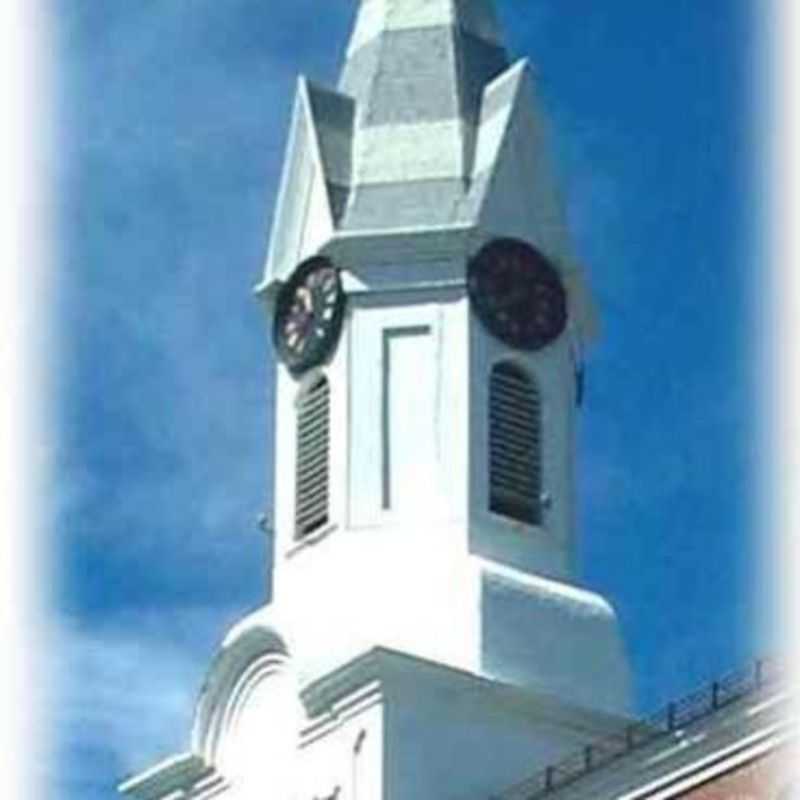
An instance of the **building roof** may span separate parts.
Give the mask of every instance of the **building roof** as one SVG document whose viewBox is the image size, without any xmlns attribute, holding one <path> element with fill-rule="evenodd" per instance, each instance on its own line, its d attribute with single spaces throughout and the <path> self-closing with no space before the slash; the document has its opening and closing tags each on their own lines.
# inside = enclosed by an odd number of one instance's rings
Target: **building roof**
<svg viewBox="0 0 800 800">
<path fill-rule="evenodd" d="M 548 798 L 567 800 L 614 798 L 635 798 L 680 796 L 695 782 L 713 777 L 715 770 L 731 769 L 750 758 L 756 757 L 785 743 L 791 734 L 787 710 L 787 689 L 783 674 L 773 661 L 759 660 L 669 704 L 655 713 L 632 723 L 623 734 L 596 740 L 560 762 L 545 767 L 526 780 L 495 795 L 491 800 L 536 800 Z"/>
</svg>

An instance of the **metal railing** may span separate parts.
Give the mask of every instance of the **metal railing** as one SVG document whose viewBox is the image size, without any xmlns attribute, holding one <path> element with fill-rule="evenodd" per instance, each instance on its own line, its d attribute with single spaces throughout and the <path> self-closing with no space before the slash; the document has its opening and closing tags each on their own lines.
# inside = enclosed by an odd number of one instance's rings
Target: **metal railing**
<svg viewBox="0 0 800 800">
<path fill-rule="evenodd" d="M 772 659 L 760 659 L 747 667 L 734 672 L 679 700 L 670 703 L 656 713 L 631 723 L 619 733 L 594 742 L 561 761 L 547 767 L 529 779 L 491 797 L 490 800 L 538 800 L 606 766 L 616 760 L 654 741 L 673 734 L 754 693 L 782 682 L 783 674 Z"/>
</svg>

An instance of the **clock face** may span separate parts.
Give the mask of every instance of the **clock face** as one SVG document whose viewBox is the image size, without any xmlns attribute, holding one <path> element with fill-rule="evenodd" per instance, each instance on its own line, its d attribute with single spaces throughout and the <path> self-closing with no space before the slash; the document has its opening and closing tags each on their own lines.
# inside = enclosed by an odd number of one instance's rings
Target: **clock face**
<svg viewBox="0 0 800 800">
<path fill-rule="evenodd" d="M 314 257 L 300 264 L 278 294 L 274 322 L 273 337 L 278 354 L 293 375 L 297 375 L 323 362 L 336 346 L 341 329 L 344 314 L 345 300 L 338 270 L 328 258 Z"/>
<path fill-rule="evenodd" d="M 516 349 L 537 350 L 557 338 L 565 328 L 567 317 L 567 300 L 565 291 L 557 271 L 539 251 L 522 241 L 511 239 L 497 239 L 488 243 L 470 261 L 468 267 L 468 289 L 473 308 L 481 321 L 490 333 Z"/>
</svg>

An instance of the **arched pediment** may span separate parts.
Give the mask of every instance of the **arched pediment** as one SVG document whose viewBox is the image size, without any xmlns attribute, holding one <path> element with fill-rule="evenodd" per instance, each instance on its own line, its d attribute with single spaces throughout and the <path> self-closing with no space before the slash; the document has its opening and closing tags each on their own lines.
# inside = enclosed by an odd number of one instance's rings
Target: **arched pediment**
<svg viewBox="0 0 800 800">
<path fill-rule="evenodd" d="M 228 779 L 242 797 L 257 796 L 268 783 L 273 789 L 290 780 L 304 714 L 295 675 L 285 640 L 276 630 L 265 624 L 255 624 L 232 633 L 214 660 L 208 674 L 196 709 L 193 736 L 193 750 Z"/>
</svg>

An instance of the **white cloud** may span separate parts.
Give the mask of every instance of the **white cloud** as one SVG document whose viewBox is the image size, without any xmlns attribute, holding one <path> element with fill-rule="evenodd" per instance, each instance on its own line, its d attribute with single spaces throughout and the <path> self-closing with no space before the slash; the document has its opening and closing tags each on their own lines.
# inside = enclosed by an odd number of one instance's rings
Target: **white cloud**
<svg viewBox="0 0 800 800">
<path fill-rule="evenodd" d="M 50 640 L 57 655 L 50 678 L 53 701 L 47 727 L 52 732 L 50 773 L 47 777 L 56 796 L 112 796 L 114 783 L 172 753 L 188 749 L 193 707 L 208 661 L 208 655 L 197 652 L 198 647 L 176 642 L 175 632 L 187 627 L 208 626 L 217 615 L 203 609 L 185 610 L 166 615 L 153 612 L 127 612 L 92 627 L 80 626 L 71 621 L 59 621 Z"/>
</svg>

